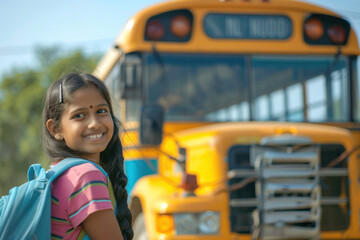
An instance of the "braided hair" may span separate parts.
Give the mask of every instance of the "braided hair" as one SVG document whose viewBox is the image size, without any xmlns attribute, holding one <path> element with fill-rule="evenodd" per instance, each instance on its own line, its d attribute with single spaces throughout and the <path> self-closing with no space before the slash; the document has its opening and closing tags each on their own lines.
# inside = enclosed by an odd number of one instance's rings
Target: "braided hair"
<svg viewBox="0 0 360 240">
<path fill-rule="evenodd" d="M 69 157 L 78 157 L 79 153 L 69 148 L 64 141 L 57 141 L 46 128 L 46 123 L 50 118 L 56 126 L 60 126 L 61 118 L 67 104 L 71 103 L 73 93 L 82 87 L 91 86 L 95 86 L 99 91 L 107 102 L 114 125 L 114 130 L 112 138 L 104 151 L 100 153 L 100 164 L 108 174 L 113 187 L 114 194 L 116 199 L 117 207 L 116 217 L 122 233 L 124 240 L 130 240 L 133 238 L 132 221 L 132 216 L 127 203 L 128 194 L 126 189 L 127 179 L 124 169 L 124 161 L 122 145 L 119 136 L 119 129 L 121 125 L 119 121 L 115 116 L 113 112 L 110 95 L 104 83 L 92 75 L 81 73 L 71 73 L 54 82 L 48 89 L 44 102 L 43 115 L 42 114 L 43 122 L 42 139 L 43 145 L 48 156 L 55 161 Z"/>
</svg>

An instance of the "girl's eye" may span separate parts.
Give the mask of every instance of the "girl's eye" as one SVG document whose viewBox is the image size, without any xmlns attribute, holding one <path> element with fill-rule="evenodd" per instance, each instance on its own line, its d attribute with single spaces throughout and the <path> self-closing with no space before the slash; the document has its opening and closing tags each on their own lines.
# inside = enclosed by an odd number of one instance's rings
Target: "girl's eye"
<svg viewBox="0 0 360 240">
<path fill-rule="evenodd" d="M 79 113 L 77 114 L 76 114 L 71 118 L 76 119 L 81 118 L 85 116 L 83 113 Z"/>
<path fill-rule="evenodd" d="M 108 110 L 104 108 L 105 109 L 100 109 L 96 112 L 101 113 L 107 113 L 108 111 Z"/>
</svg>

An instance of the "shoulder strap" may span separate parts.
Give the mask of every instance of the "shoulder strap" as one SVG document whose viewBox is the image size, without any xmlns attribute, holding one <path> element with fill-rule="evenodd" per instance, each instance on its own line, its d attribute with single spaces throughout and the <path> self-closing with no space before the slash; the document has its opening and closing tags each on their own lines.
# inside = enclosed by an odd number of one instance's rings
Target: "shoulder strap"
<svg viewBox="0 0 360 240">
<path fill-rule="evenodd" d="M 117 214 L 116 215 L 117 212 L 117 205 L 115 196 L 111 182 L 109 178 L 108 179 L 108 187 L 107 185 L 108 189 L 110 198 L 115 214 L 116 216 Z"/>
<path fill-rule="evenodd" d="M 33 164 L 29 167 L 27 175 L 28 177 L 28 181 L 30 181 L 36 178 L 46 180 L 46 176 L 47 177 L 45 169 L 40 165 L 42 164 Z"/>
<path fill-rule="evenodd" d="M 91 161 L 79 158 L 67 158 L 63 160 L 62 160 L 49 170 L 48 171 L 46 174 L 46 175 L 50 182 L 51 182 L 64 172 L 70 168 L 74 166 L 75 166 L 86 163 L 90 163 L 97 167 L 107 178 L 108 175 L 104 169 L 102 167 L 95 163 Z"/>
</svg>

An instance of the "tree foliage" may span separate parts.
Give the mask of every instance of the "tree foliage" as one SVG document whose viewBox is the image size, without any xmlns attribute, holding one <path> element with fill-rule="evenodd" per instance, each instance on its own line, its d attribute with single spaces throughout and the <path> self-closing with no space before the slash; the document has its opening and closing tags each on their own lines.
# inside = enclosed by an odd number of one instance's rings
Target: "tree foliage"
<svg viewBox="0 0 360 240">
<path fill-rule="evenodd" d="M 53 47 L 38 47 L 35 49 L 38 66 L 33 68 L 17 68 L 5 74 L 0 81 L 0 162 L 1 166 L 0 171 L 0 195 L 6 195 L 11 187 L 18 185 L 26 181 L 27 170 L 30 164 L 40 162 L 48 166 L 49 162 L 44 153 L 41 143 L 41 127 L 42 123 L 41 118 L 43 100 L 47 87 L 54 81 L 62 76 L 71 72 L 91 72 L 94 68 L 99 59 L 99 56 L 87 56 L 80 50 L 67 54 L 63 54 L 60 47 L 55 46 Z"/>
</svg>

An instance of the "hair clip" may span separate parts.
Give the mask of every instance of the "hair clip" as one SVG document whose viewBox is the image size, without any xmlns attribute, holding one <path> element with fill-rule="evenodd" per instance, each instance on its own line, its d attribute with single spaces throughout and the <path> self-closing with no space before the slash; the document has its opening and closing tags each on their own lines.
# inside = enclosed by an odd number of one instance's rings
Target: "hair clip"
<svg viewBox="0 0 360 240">
<path fill-rule="evenodd" d="M 59 104 L 63 103 L 63 91 L 62 82 L 59 86 Z"/>
</svg>

